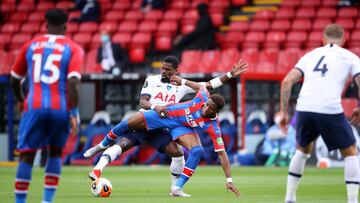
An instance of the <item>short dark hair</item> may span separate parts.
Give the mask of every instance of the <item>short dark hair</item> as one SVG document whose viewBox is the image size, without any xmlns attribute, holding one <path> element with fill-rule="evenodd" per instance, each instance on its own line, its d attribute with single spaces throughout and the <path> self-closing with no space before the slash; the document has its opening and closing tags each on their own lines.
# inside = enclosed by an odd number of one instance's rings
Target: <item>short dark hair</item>
<svg viewBox="0 0 360 203">
<path fill-rule="evenodd" d="M 223 96 L 222 96 L 218 94 L 212 94 L 210 97 L 210 98 L 216 105 L 218 110 L 221 110 L 225 104 L 225 100 L 224 100 Z"/>
<path fill-rule="evenodd" d="M 178 58 L 174 56 L 166 56 L 163 61 L 167 63 L 169 63 L 173 66 L 172 67 L 176 69 L 177 67 L 178 69 L 179 62 Z"/>
<path fill-rule="evenodd" d="M 338 24 L 330 24 L 326 26 L 323 32 L 324 37 L 332 39 L 341 39 L 344 35 L 344 30 L 342 26 Z"/>
<path fill-rule="evenodd" d="M 47 10 L 46 15 L 45 13 L 45 18 L 48 24 L 50 25 L 57 26 L 62 25 L 66 23 L 68 19 L 68 15 L 64 10 L 55 8 L 56 9 L 51 9 Z"/>
</svg>

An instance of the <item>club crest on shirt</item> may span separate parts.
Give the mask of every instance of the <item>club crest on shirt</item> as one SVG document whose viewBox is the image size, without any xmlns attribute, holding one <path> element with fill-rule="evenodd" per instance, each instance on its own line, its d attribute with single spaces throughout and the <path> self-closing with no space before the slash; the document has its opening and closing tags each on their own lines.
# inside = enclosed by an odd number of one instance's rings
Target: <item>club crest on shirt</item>
<svg viewBox="0 0 360 203">
<path fill-rule="evenodd" d="M 172 86 L 170 85 L 168 85 L 166 86 L 167 90 L 171 90 L 172 88 Z"/>
<path fill-rule="evenodd" d="M 205 124 L 204 121 L 200 121 L 202 122 L 199 122 L 199 126 L 202 127 L 204 127 Z"/>
<path fill-rule="evenodd" d="M 222 138 L 220 137 L 219 136 L 216 140 L 217 144 L 222 145 L 224 144 Z"/>
<path fill-rule="evenodd" d="M 148 87 L 148 81 L 145 81 L 143 87 L 144 88 Z"/>
</svg>

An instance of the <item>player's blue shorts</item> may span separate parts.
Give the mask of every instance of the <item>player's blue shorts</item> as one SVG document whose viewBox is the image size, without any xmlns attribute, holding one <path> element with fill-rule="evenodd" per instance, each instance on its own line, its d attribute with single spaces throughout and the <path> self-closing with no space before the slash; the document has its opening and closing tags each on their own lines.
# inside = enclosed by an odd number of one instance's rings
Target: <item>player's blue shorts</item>
<svg viewBox="0 0 360 203">
<path fill-rule="evenodd" d="M 68 137 L 70 131 L 69 124 L 69 116 L 68 112 L 54 110 L 42 109 L 40 110 L 33 110 L 23 113 L 19 126 L 19 130 L 18 145 L 17 147 L 19 151 L 33 151 L 40 148 L 47 146 L 63 148 L 65 144 Z"/>
<path fill-rule="evenodd" d="M 144 130 L 130 131 L 120 136 L 120 140 L 122 136 L 130 140 L 134 143 L 134 146 L 139 145 L 145 142 L 152 146 L 152 147 L 158 151 L 163 153 L 164 152 L 166 147 L 172 140 L 170 133 L 167 129 L 157 129 L 148 131 Z"/>
<path fill-rule="evenodd" d="M 195 132 L 192 128 L 184 126 L 183 124 L 175 119 L 170 117 L 162 118 L 158 115 L 156 111 L 150 110 L 152 111 L 147 111 L 143 112 L 144 117 L 147 129 L 148 130 L 150 130 L 162 128 L 166 128 L 170 129 L 170 133 L 172 137 L 173 141 L 180 137 L 187 134 L 194 134 Z"/>
<path fill-rule="evenodd" d="M 296 131 L 296 138 L 297 142 L 301 147 L 305 147 L 313 141 L 320 135 L 321 135 L 329 151 L 336 149 L 344 149 L 356 143 L 356 141 L 349 123 L 346 119 L 343 113 L 339 114 L 326 114 L 307 112 L 298 112 L 297 116 Z"/>
</svg>

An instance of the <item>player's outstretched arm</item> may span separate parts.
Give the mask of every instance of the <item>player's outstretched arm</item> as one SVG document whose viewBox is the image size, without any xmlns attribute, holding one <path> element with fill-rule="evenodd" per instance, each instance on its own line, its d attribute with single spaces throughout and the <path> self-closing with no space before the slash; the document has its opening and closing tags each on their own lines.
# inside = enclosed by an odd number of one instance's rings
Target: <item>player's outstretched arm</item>
<svg viewBox="0 0 360 203">
<path fill-rule="evenodd" d="M 204 87 L 200 84 L 189 80 L 184 79 L 177 75 L 173 75 L 172 77 L 171 75 L 170 81 L 172 84 L 177 85 L 186 85 L 193 89 L 195 92 L 199 92 L 197 91 L 202 87 Z"/>
<path fill-rule="evenodd" d="M 355 82 L 357 86 L 358 91 L 358 95 L 359 103 L 357 107 L 353 110 L 351 121 L 351 124 L 355 125 L 359 125 L 360 123 L 360 105 L 359 107 L 360 101 L 360 75 L 357 75 L 354 79 Z"/>
<path fill-rule="evenodd" d="M 232 192 L 238 197 L 241 195 L 239 191 L 234 184 L 232 179 L 231 176 L 231 167 L 230 162 L 226 153 L 226 151 L 219 151 L 218 154 L 222 168 L 223 168 L 226 178 L 226 189 Z"/>
<path fill-rule="evenodd" d="M 238 77 L 242 74 L 247 71 L 248 66 L 247 62 L 243 61 L 243 59 L 239 59 L 234 65 L 231 70 L 224 75 L 223 76 L 214 78 L 207 82 L 206 83 L 206 88 L 209 89 L 213 89 L 217 88 L 221 86 L 225 83 L 229 81 L 230 79 L 234 77 Z"/>
<path fill-rule="evenodd" d="M 299 82 L 302 77 L 302 75 L 301 71 L 295 68 L 289 72 L 283 80 L 281 84 L 280 97 L 280 113 L 279 111 L 278 115 L 280 118 L 280 126 L 281 130 L 285 133 L 287 133 L 287 129 L 289 122 L 288 109 L 288 105 L 291 93 L 292 87 L 295 83 Z"/>
</svg>

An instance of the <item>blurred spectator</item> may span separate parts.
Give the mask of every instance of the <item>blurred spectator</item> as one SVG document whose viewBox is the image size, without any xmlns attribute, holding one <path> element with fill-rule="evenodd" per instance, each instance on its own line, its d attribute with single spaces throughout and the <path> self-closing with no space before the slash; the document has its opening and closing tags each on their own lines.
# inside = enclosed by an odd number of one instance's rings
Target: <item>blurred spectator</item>
<svg viewBox="0 0 360 203">
<path fill-rule="evenodd" d="M 279 123 L 280 123 L 279 116 L 275 115 L 274 121 L 275 121 L 274 125 L 272 126 L 266 131 L 264 140 L 261 147 L 259 149 L 256 156 L 256 161 L 255 161 L 257 165 L 261 165 L 265 164 L 267 166 L 287 166 L 289 163 L 294 152 L 296 148 L 295 133 L 295 128 L 289 124 L 288 133 L 286 134 L 280 130 Z M 295 120 L 295 115 L 292 119 Z M 295 121 L 291 122 L 294 123 Z"/>
<path fill-rule="evenodd" d="M 165 0 L 142 0 L 141 7 L 142 11 L 147 12 L 153 9 L 163 9 L 165 6 Z"/>
<path fill-rule="evenodd" d="M 197 7 L 197 10 L 200 18 L 198 20 L 194 31 L 184 36 L 178 36 L 174 41 L 174 49 L 175 55 L 179 55 L 184 50 L 203 50 L 214 49 L 216 46 L 215 35 L 216 29 L 208 12 L 208 5 L 204 3 L 200 3 Z"/>
<path fill-rule="evenodd" d="M 128 63 L 128 56 L 126 50 L 125 50 L 117 43 L 112 43 L 110 37 L 109 33 L 106 31 L 102 31 L 100 36 L 101 38 L 101 45 L 98 50 L 97 59 L 97 63 L 102 65 L 102 69 L 106 72 L 111 73 L 115 75 L 118 75 L 127 67 Z"/>
<path fill-rule="evenodd" d="M 100 18 L 100 6 L 97 0 L 75 0 L 76 5 L 75 7 L 68 10 L 68 11 L 77 10 L 81 11 L 81 15 L 79 18 L 75 18 L 71 19 L 71 22 L 80 22 L 78 23 L 84 22 L 88 22 L 90 21 L 95 22 L 99 22 Z"/>
<path fill-rule="evenodd" d="M 266 114 L 264 110 L 257 109 L 259 110 L 253 110 L 248 116 L 246 121 L 245 132 L 248 134 L 261 134 L 265 133 L 267 128 L 268 128 Z"/>
</svg>

